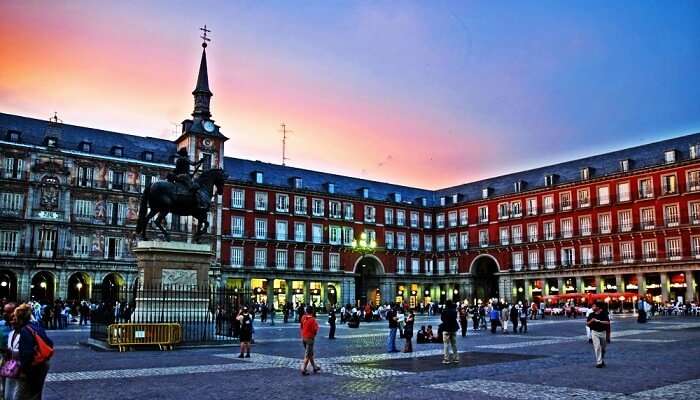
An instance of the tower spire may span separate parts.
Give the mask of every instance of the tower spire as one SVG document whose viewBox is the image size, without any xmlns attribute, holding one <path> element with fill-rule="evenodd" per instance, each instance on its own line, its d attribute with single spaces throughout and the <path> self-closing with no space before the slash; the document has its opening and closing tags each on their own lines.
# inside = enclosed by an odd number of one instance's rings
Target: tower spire
<svg viewBox="0 0 700 400">
<path fill-rule="evenodd" d="M 210 108 L 210 100 L 213 95 L 209 88 L 207 63 L 206 56 L 206 52 L 207 42 L 211 40 L 206 34 L 212 31 L 205 27 L 199 29 L 203 31 L 201 38 L 203 39 L 202 48 L 203 48 L 198 75 L 196 87 L 192 93 L 195 101 L 192 117 L 203 119 L 208 119 L 211 117 Z"/>
</svg>

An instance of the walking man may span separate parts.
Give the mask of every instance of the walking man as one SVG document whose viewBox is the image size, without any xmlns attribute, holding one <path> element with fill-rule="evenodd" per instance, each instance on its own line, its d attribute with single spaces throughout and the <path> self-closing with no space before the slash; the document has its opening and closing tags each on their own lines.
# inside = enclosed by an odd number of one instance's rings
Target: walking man
<svg viewBox="0 0 700 400">
<path fill-rule="evenodd" d="M 466 337 L 468 327 L 467 324 L 467 319 L 468 313 L 466 305 L 459 308 L 459 314 L 461 331 L 462 337 Z"/>
<path fill-rule="evenodd" d="M 594 351 L 596 359 L 596 368 L 603 368 L 605 365 L 604 358 L 606 349 L 607 337 L 610 325 L 610 321 L 608 312 L 604 310 L 604 306 L 602 302 L 598 301 L 593 306 L 593 312 L 587 317 L 587 326 L 591 329 Z"/>
<path fill-rule="evenodd" d="M 301 318 L 301 336 L 305 351 L 302 365 L 301 374 L 305 376 L 310 374 L 307 370 L 308 364 L 311 364 L 314 373 L 318 373 L 321 369 L 316 365 L 314 357 L 314 346 L 315 338 L 319 330 L 319 326 L 314 316 L 314 310 L 312 306 L 307 306 L 306 313 Z"/>
<path fill-rule="evenodd" d="M 491 327 L 491 333 L 495 335 L 497 327 L 501 325 L 500 322 L 500 312 L 495 304 L 491 304 L 491 310 L 489 311 L 489 315 Z"/>
<path fill-rule="evenodd" d="M 329 333 L 329 337 L 330 341 L 335 339 L 334 334 L 335 336 L 336 326 L 336 318 L 335 309 L 331 308 L 329 312 L 328 319 L 328 323 L 330 327 Z"/>
<path fill-rule="evenodd" d="M 396 312 L 392 306 L 387 312 L 386 320 L 388 320 L 389 330 L 389 336 L 387 342 L 387 352 L 391 353 L 398 352 L 398 350 L 396 347 L 396 334 L 398 326 L 398 318 Z"/>
<path fill-rule="evenodd" d="M 519 310 L 519 315 L 520 323 L 519 332 L 522 333 L 527 333 L 528 310 L 528 309 L 527 305 L 522 305 Z"/>
<path fill-rule="evenodd" d="M 443 360 L 442 364 L 459 363 L 459 357 L 456 342 L 456 333 L 458 329 L 456 305 L 451 300 L 447 300 L 443 311 L 441 317 L 443 328 L 442 336 L 444 349 Z M 450 346 L 452 350 L 452 354 L 450 354 Z"/>
</svg>

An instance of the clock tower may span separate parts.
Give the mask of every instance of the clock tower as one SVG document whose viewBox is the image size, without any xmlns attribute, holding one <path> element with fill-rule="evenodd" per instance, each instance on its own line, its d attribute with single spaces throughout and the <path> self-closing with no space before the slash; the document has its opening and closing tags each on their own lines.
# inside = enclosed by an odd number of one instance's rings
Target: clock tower
<svg viewBox="0 0 700 400">
<path fill-rule="evenodd" d="M 209 88 L 206 53 L 207 43 L 210 39 L 206 36 L 209 30 L 205 28 L 200 28 L 203 32 L 202 53 L 196 86 L 192 94 L 194 98 L 194 108 L 191 119 L 187 119 L 182 122 L 182 131 L 180 137 L 174 141 L 179 149 L 185 146 L 192 160 L 209 159 L 202 164 L 203 171 L 210 168 L 223 168 L 224 142 L 229 139 L 220 132 L 220 127 L 214 123 L 210 110 L 210 102 L 213 95 Z"/>
</svg>

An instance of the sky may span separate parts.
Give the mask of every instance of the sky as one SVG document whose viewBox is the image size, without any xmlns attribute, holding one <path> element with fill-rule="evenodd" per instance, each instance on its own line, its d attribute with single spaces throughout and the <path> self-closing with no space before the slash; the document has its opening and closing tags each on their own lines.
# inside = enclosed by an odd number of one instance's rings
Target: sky
<svg viewBox="0 0 700 400">
<path fill-rule="evenodd" d="M 185 1 L 0 1 L 0 111 L 45 119 L 56 113 L 66 123 L 147 136 L 175 139 L 177 125 L 193 111 L 192 97 L 201 51 L 198 27 L 207 24 L 212 40 L 207 50 L 213 117 L 229 139 L 225 155 L 281 164 L 281 122 L 291 130 L 287 144 L 288 165 L 429 189 L 441 188 L 700 131 L 700 1 L 480 1 L 233 1 L 229 2 Z"/>
</svg>

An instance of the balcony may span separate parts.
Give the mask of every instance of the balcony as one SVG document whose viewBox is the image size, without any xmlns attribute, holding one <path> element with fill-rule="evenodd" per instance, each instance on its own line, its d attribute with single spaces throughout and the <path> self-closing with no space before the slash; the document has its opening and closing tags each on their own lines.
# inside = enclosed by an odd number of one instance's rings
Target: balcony
<svg viewBox="0 0 700 400">
<path fill-rule="evenodd" d="M 630 192 L 619 192 L 617 195 L 617 199 L 618 203 L 625 202 L 629 202 L 631 199 Z"/>
<path fill-rule="evenodd" d="M 690 192 L 695 192 L 700 191 L 700 180 L 694 179 L 689 179 L 687 182 L 687 191 Z"/>
<path fill-rule="evenodd" d="M 521 244 L 522 242 L 522 236 L 520 235 L 513 235 L 512 238 L 513 244 Z"/>
<path fill-rule="evenodd" d="M 662 194 L 664 195 L 668 195 L 677 194 L 678 192 L 678 190 L 676 186 L 663 186 L 662 189 Z"/>
<path fill-rule="evenodd" d="M 587 199 L 583 200 L 579 200 L 578 203 L 578 208 L 585 208 L 590 207 L 590 201 Z"/>
<path fill-rule="evenodd" d="M 560 205 L 560 210 L 563 211 L 570 211 L 572 208 L 572 204 L 569 202 L 562 202 Z"/>
<path fill-rule="evenodd" d="M 667 218 L 664 220 L 666 228 L 667 227 L 676 227 L 679 225 L 680 219 L 680 218 L 676 216 L 674 217 Z"/>
<path fill-rule="evenodd" d="M 656 252 L 652 251 L 650 251 L 643 254 L 643 258 L 644 262 L 652 263 L 657 261 L 657 256 Z"/>
<path fill-rule="evenodd" d="M 644 230 L 652 230 L 656 228 L 655 221 L 649 220 L 645 221 L 642 221 L 640 224 L 641 229 Z"/>
<path fill-rule="evenodd" d="M 556 267 L 556 262 L 552 261 L 546 261 L 545 264 L 545 268 L 548 269 L 555 269 Z"/>
<path fill-rule="evenodd" d="M 640 190 L 639 194 L 639 198 L 642 199 L 650 199 L 654 197 L 654 195 L 653 191 L 648 191 Z"/>
<path fill-rule="evenodd" d="M 503 245 L 508 245 L 509 243 L 509 239 L 507 238 L 501 238 L 500 240 L 500 244 Z"/>
<path fill-rule="evenodd" d="M 605 196 L 607 197 L 598 197 L 597 205 L 600 206 L 610 205 L 609 204 L 610 202 L 609 197 Z"/>
<path fill-rule="evenodd" d="M 528 264 L 528 270 L 530 270 L 532 271 L 540 269 L 540 265 L 536 263 L 534 264 Z"/>
<path fill-rule="evenodd" d="M 94 217 L 93 215 L 79 214 L 72 214 L 71 217 L 71 221 L 81 223 L 93 223 Z"/>
<path fill-rule="evenodd" d="M 522 270 L 524 265 L 521 263 L 517 264 L 515 264 L 513 265 L 513 269 L 516 271 L 520 271 Z"/>
<path fill-rule="evenodd" d="M 29 175 L 26 171 L 22 171 L 14 169 L 8 169 L 0 168 L 0 178 L 12 180 L 23 181 L 27 180 Z"/>
<path fill-rule="evenodd" d="M 628 232 L 632 231 L 633 225 L 632 223 L 622 223 L 618 224 L 618 231 L 621 232 Z"/>
<path fill-rule="evenodd" d="M 24 212 L 22 209 L 14 208 L 0 208 L 0 216 L 6 217 L 10 217 L 19 218 L 23 217 Z"/>
<path fill-rule="evenodd" d="M 667 257 L 669 261 L 678 261 L 682 259 L 682 256 L 680 251 L 678 250 L 667 251 Z"/>
<path fill-rule="evenodd" d="M 695 225 L 700 224 L 700 214 L 690 214 L 689 217 L 689 223 Z"/>
<path fill-rule="evenodd" d="M 571 238 L 573 235 L 573 231 L 571 230 L 562 230 L 560 233 L 561 238 Z"/>
</svg>

